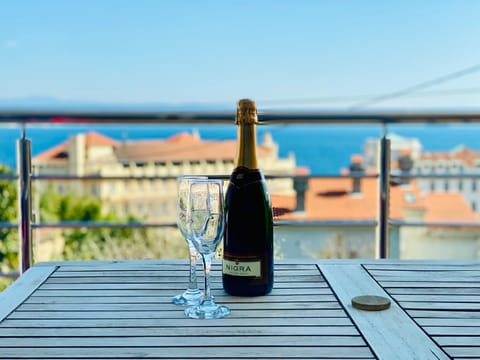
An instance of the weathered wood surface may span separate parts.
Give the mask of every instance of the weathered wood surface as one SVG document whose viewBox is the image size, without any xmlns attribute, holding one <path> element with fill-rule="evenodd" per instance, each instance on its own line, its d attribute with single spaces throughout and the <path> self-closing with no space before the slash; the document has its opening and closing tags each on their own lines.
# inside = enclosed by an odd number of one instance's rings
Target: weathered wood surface
<svg viewBox="0 0 480 360">
<path fill-rule="evenodd" d="M 0 300 L 0 322 L 12 312 L 13 312 L 18 305 L 26 299 L 56 270 L 56 266 L 51 266 L 47 267 L 35 267 L 30 269 L 18 279 L 9 287 L 1 293 Z"/>
<path fill-rule="evenodd" d="M 375 354 L 381 359 L 401 360 L 408 359 L 449 359 L 442 349 L 433 342 L 409 317 L 396 303 L 391 303 L 390 308 L 379 311 L 368 311 L 355 308 L 352 304 L 352 299 L 358 296 L 370 295 L 390 298 L 383 289 L 371 279 L 370 275 L 359 265 L 331 265 L 323 263 L 319 265 L 322 272 L 327 279 L 330 285 L 366 340 L 371 346 Z"/>
<path fill-rule="evenodd" d="M 227 304 L 233 310 L 229 318 L 217 320 L 194 320 L 184 317 L 183 308 L 170 303 L 171 297 L 182 291 L 187 283 L 188 267 L 185 262 L 132 262 L 60 263 L 57 270 L 27 297 L 20 298 L 18 306 L 0 324 L 0 359 L 28 358 L 33 359 L 78 358 L 82 359 L 121 358 L 183 359 L 200 358 L 231 359 L 243 358 L 260 359 L 276 358 L 315 359 L 371 359 L 376 358 L 314 264 L 279 264 L 276 268 L 276 287 L 269 296 L 251 298 L 233 297 L 223 293 L 218 263 L 214 268 L 213 292 L 218 302 Z M 41 264 L 38 268 L 52 268 Z"/>
<path fill-rule="evenodd" d="M 246 298 L 229 296 L 222 291 L 219 263 L 213 265 L 213 292 L 218 302 L 228 305 L 233 311 L 228 318 L 219 320 L 194 320 L 184 317 L 183 308 L 170 303 L 171 297 L 184 290 L 188 276 L 188 267 L 185 261 L 135 260 L 46 263 L 36 265 L 7 290 L 0 294 L 0 359 L 141 359 L 249 359 L 435 359 L 452 358 L 480 359 L 480 263 L 476 262 L 343 260 L 309 261 L 286 260 L 276 264 L 276 282 L 274 291 L 268 296 Z M 361 311 L 351 306 L 351 297 L 365 294 L 387 296 L 392 300 L 391 308 L 380 312 Z"/>
<path fill-rule="evenodd" d="M 405 262 L 393 265 L 383 264 L 369 264 L 364 266 L 385 290 L 428 335 L 451 357 L 457 359 L 463 358 L 480 359 L 480 263 L 469 263 L 461 264 L 454 262 L 436 263 L 429 266 Z"/>
</svg>

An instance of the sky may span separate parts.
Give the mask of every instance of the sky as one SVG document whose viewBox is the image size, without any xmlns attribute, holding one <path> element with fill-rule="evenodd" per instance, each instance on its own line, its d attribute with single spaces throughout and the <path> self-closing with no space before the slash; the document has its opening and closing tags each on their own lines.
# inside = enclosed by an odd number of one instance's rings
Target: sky
<svg viewBox="0 0 480 360">
<path fill-rule="evenodd" d="M 347 0 L 316 1 L 298 0 L 50 0 L 0 0 L 0 100 L 31 98 L 51 98 L 60 100 L 123 104 L 165 103 L 178 104 L 234 105 L 239 98 L 252 98 L 264 109 L 302 108 L 371 110 L 381 108 L 404 109 L 480 109 L 480 1 L 466 0 L 405 0 L 401 1 Z"/>
</svg>

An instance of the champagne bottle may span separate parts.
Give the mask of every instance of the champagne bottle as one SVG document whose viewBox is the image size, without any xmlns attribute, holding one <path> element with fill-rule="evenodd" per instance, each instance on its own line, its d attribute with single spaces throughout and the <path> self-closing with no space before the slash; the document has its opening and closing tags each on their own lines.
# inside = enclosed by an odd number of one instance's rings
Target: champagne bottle
<svg viewBox="0 0 480 360">
<path fill-rule="evenodd" d="M 232 295 L 239 296 L 253 296 L 266 294 L 272 291 L 274 279 L 273 240 L 273 220 L 271 204 L 264 177 L 257 164 L 256 143 L 256 134 L 257 112 L 255 103 L 251 100 L 245 99 L 239 101 L 237 109 L 236 120 L 238 127 L 238 137 L 236 166 L 231 176 L 225 199 L 226 215 L 226 223 L 224 241 L 223 268 L 223 284 L 225 291 Z"/>
</svg>

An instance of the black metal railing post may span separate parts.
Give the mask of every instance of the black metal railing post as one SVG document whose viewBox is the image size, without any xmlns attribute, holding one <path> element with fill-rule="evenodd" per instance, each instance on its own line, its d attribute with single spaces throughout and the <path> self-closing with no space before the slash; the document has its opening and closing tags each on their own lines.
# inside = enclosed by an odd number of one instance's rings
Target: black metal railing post
<svg viewBox="0 0 480 360">
<path fill-rule="evenodd" d="M 390 194 L 390 139 L 387 138 L 386 129 L 384 125 L 382 137 L 379 142 L 379 201 L 378 222 L 376 242 L 376 258 L 384 259 L 389 257 L 389 216 Z"/>
<path fill-rule="evenodd" d="M 22 137 L 17 142 L 17 161 L 18 183 L 18 214 L 19 236 L 20 247 L 19 248 L 19 268 L 20 274 L 24 273 L 32 265 L 33 261 L 32 236 L 32 203 L 31 180 L 32 171 L 31 160 L 31 142 L 26 136 L 25 128 L 22 129 Z"/>
</svg>

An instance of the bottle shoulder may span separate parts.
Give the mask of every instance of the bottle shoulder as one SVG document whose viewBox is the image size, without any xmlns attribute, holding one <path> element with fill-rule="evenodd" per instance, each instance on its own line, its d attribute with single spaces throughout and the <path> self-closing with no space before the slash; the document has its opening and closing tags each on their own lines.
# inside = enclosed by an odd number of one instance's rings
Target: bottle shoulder
<svg viewBox="0 0 480 360">
<path fill-rule="evenodd" d="M 237 185 L 261 181 L 265 180 L 263 173 L 260 169 L 251 169 L 243 166 L 239 166 L 234 169 L 230 177 L 230 181 Z"/>
</svg>

